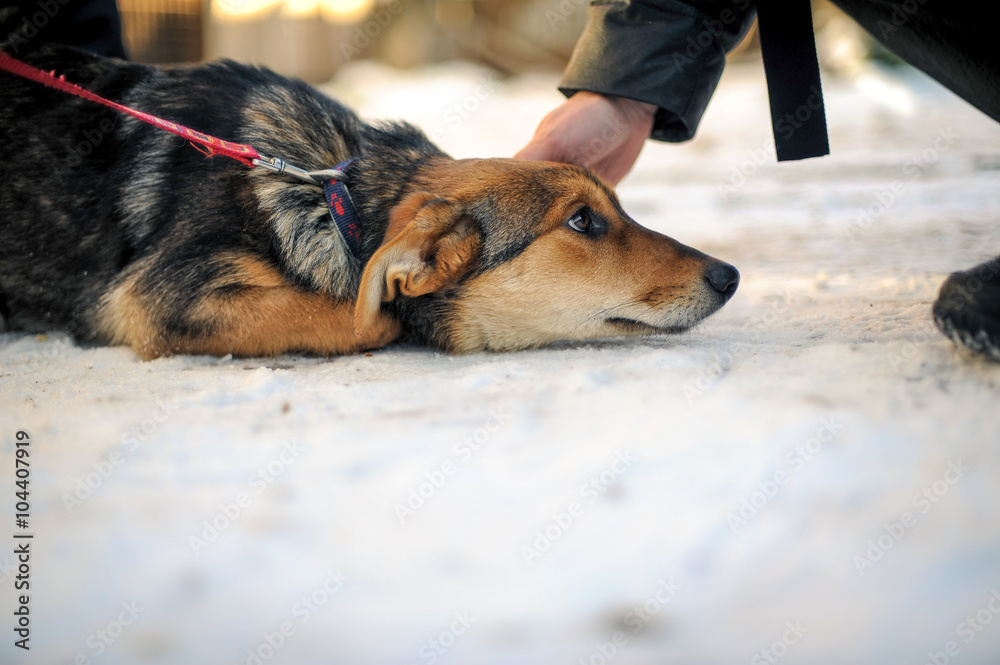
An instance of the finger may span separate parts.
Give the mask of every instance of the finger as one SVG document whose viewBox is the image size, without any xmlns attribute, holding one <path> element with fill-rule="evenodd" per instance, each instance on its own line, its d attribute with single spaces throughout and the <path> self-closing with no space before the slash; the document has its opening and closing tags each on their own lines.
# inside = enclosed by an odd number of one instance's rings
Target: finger
<svg viewBox="0 0 1000 665">
<path fill-rule="evenodd" d="M 610 186 L 615 187 L 629 170 L 623 169 L 619 163 L 609 159 L 604 159 L 591 165 L 590 169 Z"/>
<path fill-rule="evenodd" d="M 514 154 L 514 158 L 524 160 L 553 161 L 559 161 L 554 154 L 551 145 L 533 140 L 520 150 Z"/>
</svg>

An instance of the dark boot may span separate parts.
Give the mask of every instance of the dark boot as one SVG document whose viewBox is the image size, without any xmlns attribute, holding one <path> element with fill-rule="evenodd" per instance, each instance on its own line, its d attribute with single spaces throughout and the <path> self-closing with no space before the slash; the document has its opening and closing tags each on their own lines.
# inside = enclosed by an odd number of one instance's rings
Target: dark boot
<svg viewBox="0 0 1000 665">
<path fill-rule="evenodd" d="M 933 305 L 933 316 L 937 327 L 957 344 L 1000 362 L 1000 255 L 990 261 L 968 270 L 952 274 L 942 285 L 938 298 Z"/>
</svg>

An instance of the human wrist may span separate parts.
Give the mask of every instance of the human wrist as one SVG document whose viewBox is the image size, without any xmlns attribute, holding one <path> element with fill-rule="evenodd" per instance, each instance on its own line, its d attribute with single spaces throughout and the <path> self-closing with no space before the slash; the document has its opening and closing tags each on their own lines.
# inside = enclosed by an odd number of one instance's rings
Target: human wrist
<svg viewBox="0 0 1000 665">
<path fill-rule="evenodd" d="M 630 98 L 611 95 L 605 95 L 628 119 L 637 121 L 646 120 L 651 122 L 659 108 L 654 104 L 644 102 Z"/>
</svg>

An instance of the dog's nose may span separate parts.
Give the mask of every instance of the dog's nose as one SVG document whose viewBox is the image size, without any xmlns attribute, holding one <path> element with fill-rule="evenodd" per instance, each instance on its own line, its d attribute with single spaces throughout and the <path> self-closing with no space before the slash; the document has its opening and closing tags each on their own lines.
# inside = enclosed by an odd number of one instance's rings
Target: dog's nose
<svg viewBox="0 0 1000 665">
<path fill-rule="evenodd" d="M 734 294 L 738 286 L 740 279 L 739 271 L 732 265 L 722 262 L 716 262 L 705 271 L 705 278 L 714 290 L 725 296 L 728 299 Z"/>
</svg>

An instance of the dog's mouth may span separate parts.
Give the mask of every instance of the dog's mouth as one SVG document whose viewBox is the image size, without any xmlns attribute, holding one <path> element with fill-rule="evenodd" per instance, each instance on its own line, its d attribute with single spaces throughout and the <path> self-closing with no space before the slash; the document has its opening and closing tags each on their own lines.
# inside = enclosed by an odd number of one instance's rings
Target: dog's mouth
<svg viewBox="0 0 1000 665">
<path fill-rule="evenodd" d="M 652 334 L 661 334 L 678 333 L 686 330 L 691 326 L 674 326 L 666 327 L 656 326 L 633 319 L 621 317 L 605 318 L 605 322 L 627 333 L 635 335 Z"/>
</svg>

